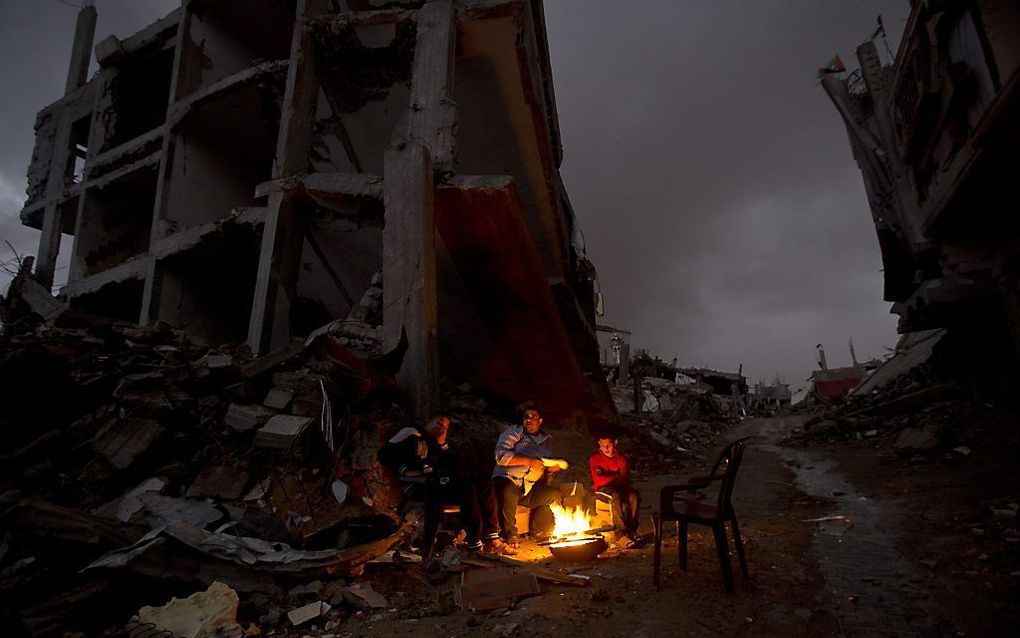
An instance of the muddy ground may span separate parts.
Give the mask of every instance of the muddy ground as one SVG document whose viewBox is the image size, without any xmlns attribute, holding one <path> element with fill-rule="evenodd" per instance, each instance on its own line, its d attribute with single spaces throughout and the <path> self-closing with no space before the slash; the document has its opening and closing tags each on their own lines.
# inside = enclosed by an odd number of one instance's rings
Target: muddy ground
<svg viewBox="0 0 1020 638">
<path fill-rule="evenodd" d="M 1018 469 L 994 446 L 953 462 L 937 457 L 899 459 L 883 444 L 860 442 L 792 446 L 783 440 L 804 418 L 751 419 L 719 435 L 716 448 L 740 436 L 753 436 L 738 478 L 734 501 L 746 543 L 751 579 L 736 578 L 736 594 L 726 595 L 710 535 L 705 529 L 692 527 L 689 570 L 682 573 L 677 569 L 675 531 L 667 527 L 662 591 L 651 586 L 652 547 L 632 551 L 612 548 L 592 563 L 578 566 L 553 561 L 545 549 L 526 546 L 519 557 L 540 565 L 591 576 L 587 589 L 542 584 L 544 594 L 519 601 L 512 609 L 486 614 L 444 610 L 438 601 L 453 583 L 435 587 L 405 571 L 379 571 L 370 575 L 373 587 L 387 596 L 392 609 L 354 615 L 328 631 L 307 628 L 292 635 L 497 636 L 737 636 L 917 636 L 1014 635 L 1020 616 L 1015 603 L 1020 585 L 1016 529 Z M 650 517 L 661 486 L 705 469 L 710 457 L 666 459 L 642 456 L 636 460 L 636 483 L 643 495 L 642 532 L 651 537 Z M 557 434 L 557 445 L 575 465 L 563 478 L 583 478 L 584 461 L 592 446 L 586 437 L 569 432 Z"/>
</svg>

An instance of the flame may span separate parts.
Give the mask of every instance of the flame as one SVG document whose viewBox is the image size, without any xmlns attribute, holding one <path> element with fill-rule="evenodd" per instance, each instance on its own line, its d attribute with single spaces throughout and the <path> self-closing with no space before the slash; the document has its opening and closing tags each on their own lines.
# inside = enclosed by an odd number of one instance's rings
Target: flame
<svg viewBox="0 0 1020 638">
<path fill-rule="evenodd" d="M 561 538 L 572 535 L 580 534 L 590 529 L 591 526 L 588 515 L 581 507 L 571 508 L 565 508 L 555 504 L 551 504 L 550 507 L 554 516 L 555 524 L 552 536 Z"/>
</svg>

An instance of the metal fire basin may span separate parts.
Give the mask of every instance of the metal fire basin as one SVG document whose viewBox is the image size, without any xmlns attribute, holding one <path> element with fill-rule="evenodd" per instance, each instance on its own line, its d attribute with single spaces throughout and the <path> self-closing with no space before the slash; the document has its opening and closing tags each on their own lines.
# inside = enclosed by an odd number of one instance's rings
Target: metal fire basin
<svg viewBox="0 0 1020 638">
<path fill-rule="evenodd" d="M 563 560 L 580 562 L 592 560 L 608 548 L 606 540 L 601 536 L 587 536 L 580 538 L 561 541 L 548 545 L 549 549 L 553 556 Z"/>
</svg>

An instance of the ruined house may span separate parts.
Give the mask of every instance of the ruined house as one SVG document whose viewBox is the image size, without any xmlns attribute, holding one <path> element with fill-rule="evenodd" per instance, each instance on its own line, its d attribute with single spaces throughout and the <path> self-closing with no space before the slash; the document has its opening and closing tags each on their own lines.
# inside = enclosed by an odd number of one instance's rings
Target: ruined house
<svg viewBox="0 0 1020 638">
<path fill-rule="evenodd" d="M 206 343 L 246 342 L 256 355 L 280 348 L 337 319 L 379 335 L 386 350 L 408 343 L 397 381 L 420 416 L 435 410 L 441 377 L 515 401 L 531 399 L 562 418 L 612 410 L 600 372 L 594 320 L 594 270 L 576 239 L 575 218 L 558 170 L 562 154 L 541 0 L 183 0 L 180 8 L 129 38 L 109 37 L 94 47 L 99 70 L 87 81 L 96 14 L 89 6 L 80 15 L 65 96 L 40 111 L 22 223 L 42 231 L 34 278 L 51 287 L 61 235 L 73 236 L 69 279 L 60 294 L 73 309 L 148 325 L 163 321 Z"/>
<path fill-rule="evenodd" d="M 883 64 L 876 44 L 870 40 L 856 48 L 860 69 L 846 76 L 828 75 L 821 82 L 846 125 L 855 158 L 862 172 L 883 259 L 884 296 L 900 319 L 899 332 L 946 328 L 968 376 L 976 386 L 1007 397 L 1016 380 L 1020 350 L 1020 304 L 1016 276 L 1020 263 L 1020 218 L 1014 213 L 1019 199 L 1014 180 L 1020 161 L 1020 5 L 1002 0 L 912 0 L 910 15 L 893 64 Z"/>
</svg>

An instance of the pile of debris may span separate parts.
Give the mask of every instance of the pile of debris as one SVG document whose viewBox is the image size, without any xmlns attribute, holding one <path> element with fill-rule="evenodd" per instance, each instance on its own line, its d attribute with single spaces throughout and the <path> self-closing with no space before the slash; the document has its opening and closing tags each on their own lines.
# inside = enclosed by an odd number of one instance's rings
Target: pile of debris
<svg viewBox="0 0 1020 638">
<path fill-rule="evenodd" d="M 184 333 L 161 325 L 146 329 L 59 311 L 46 318 L 30 308 L 0 336 L 0 383 L 6 390 L 0 417 L 0 599 L 0 622 L 22 636 L 60 635 L 69 630 L 95 636 L 108 630 L 155 631 L 150 635 L 241 635 L 296 626 L 336 627 L 347 618 L 386 611 L 395 605 L 372 587 L 392 580 L 400 614 L 450 613 L 440 590 L 420 579 L 422 558 L 413 553 L 413 522 L 397 514 L 403 496 L 395 477 L 378 463 L 378 448 L 411 419 L 394 392 L 393 378 L 407 344 L 382 354 L 374 327 L 337 321 L 316 331 L 308 340 L 255 359 L 245 345 L 208 346 L 189 342 Z M 505 421 L 492 415 L 488 404 L 465 385 L 444 388 L 444 400 L 463 429 L 456 436 L 461 457 L 481 461 L 465 472 L 488 476 L 492 445 Z M 518 592 L 535 578 L 554 583 L 567 577 L 521 565 L 502 565 L 498 574 L 471 575 L 461 608 L 511 604 L 518 594 L 478 601 L 478 591 Z M 442 573 L 498 567 L 477 556 L 474 563 L 440 567 Z"/>
<path fill-rule="evenodd" d="M 627 426 L 627 433 L 649 447 L 662 453 L 689 452 L 711 445 L 720 431 L 740 421 L 731 397 L 714 394 L 711 387 L 703 383 L 679 383 L 656 377 L 643 377 L 641 381 L 640 412 L 635 411 L 635 394 L 632 388 L 611 387 L 612 396 L 619 412 Z"/>
<path fill-rule="evenodd" d="M 1010 431 L 1008 415 L 993 405 L 975 400 L 953 362 L 951 349 L 942 346 L 946 331 L 931 330 L 903 335 L 894 355 L 887 360 L 845 400 L 806 420 L 802 431 L 796 432 L 789 439 L 790 443 L 857 441 L 873 442 L 877 446 L 888 447 L 901 457 L 938 454 L 955 461 L 971 455 L 976 446 L 980 446 L 984 431 L 1000 428 Z"/>
</svg>

